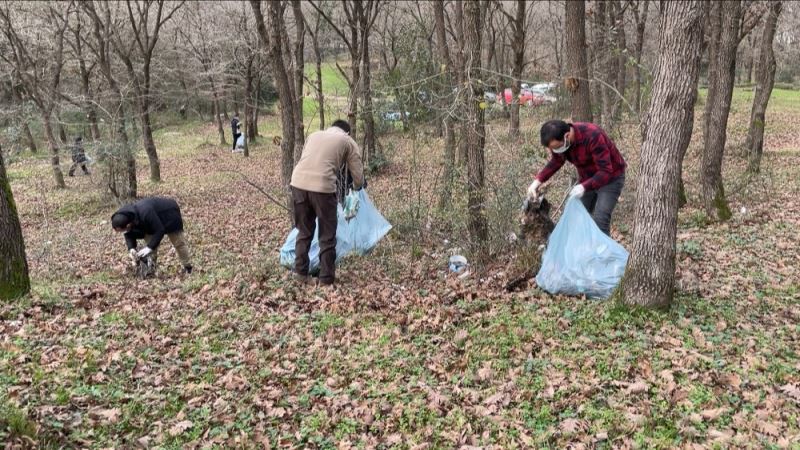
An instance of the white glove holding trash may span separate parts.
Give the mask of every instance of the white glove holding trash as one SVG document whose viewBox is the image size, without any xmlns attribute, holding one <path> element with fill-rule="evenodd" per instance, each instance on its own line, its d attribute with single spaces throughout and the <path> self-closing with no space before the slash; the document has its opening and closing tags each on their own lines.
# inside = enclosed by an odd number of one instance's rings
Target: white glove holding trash
<svg viewBox="0 0 800 450">
<path fill-rule="evenodd" d="M 528 187 L 527 194 L 528 198 L 532 199 L 536 199 L 538 196 L 538 190 L 542 183 L 537 179 L 535 179 L 532 184 Z"/>
<path fill-rule="evenodd" d="M 148 247 L 144 247 L 143 249 L 139 250 L 137 254 L 135 255 L 139 258 L 143 258 L 147 256 L 152 253 L 152 249 L 151 249 Z"/>
<path fill-rule="evenodd" d="M 570 197 L 579 198 L 581 198 L 585 192 L 585 187 L 581 184 L 577 184 L 570 192 Z"/>
</svg>

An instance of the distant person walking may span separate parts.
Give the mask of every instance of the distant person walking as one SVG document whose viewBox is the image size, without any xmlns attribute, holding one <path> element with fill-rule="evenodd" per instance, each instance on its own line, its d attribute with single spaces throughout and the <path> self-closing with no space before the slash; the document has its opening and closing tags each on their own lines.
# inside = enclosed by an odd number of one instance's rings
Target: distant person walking
<svg viewBox="0 0 800 450">
<path fill-rule="evenodd" d="M 68 174 L 72 178 L 77 167 L 81 167 L 85 175 L 91 175 L 87 167 L 87 162 L 88 162 L 82 143 L 82 136 L 76 136 L 74 144 L 71 148 L 71 156 L 73 163 L 70 168 Z"/>
<path fill-rule="evenodd" d="M 241 134 L 241 123 L 238 115 L 234 115 L 231 121 L 231 125 L 233 138 L 233 145 L 232 150 L 235 151 L 237 147 L 237 142 Z"/>
</svg>

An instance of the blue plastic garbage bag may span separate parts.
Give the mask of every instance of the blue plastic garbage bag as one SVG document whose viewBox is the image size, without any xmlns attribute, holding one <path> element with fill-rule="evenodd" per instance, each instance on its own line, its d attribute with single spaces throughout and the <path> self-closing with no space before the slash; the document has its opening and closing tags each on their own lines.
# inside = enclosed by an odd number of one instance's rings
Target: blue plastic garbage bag
<svg viewBox="0 0 800 450">
<path fill-rule="evenodd" d="M 355 194 L 358 196 L 359 207 L 356 215 L 348 221 L 341 206 L 337 206 L 336 259 L 336 264 L 351 254 L 363 255 L 373 249 L 377 244 L 392 228 L 388 221 L 379 213 L 370 200 L 363 188 Z M 295 227 L 289 234 L 284 244 L 280 250 L 280 265 L 289 268 L 294 268 L 295 256 L 295 242 L 299 231 Z M 309 269 L 312 274 L 319 273 L 319 255 L 318 228 L 317 226 L 309 251 Z"/>
<path fill-rule="evenodd" d="M 541 267 L 536 277 L 536 282 L 539 287 L 552 294 L 585 295 L 590 298 L 604 299 L 609 297 L 618 284 L 625 270 L 629 254 L 623 247 L 600 230 L 580 200 L 572 197 L 567 203 L 564 212 L 549 238 L 547 247 L 543 255 Z"/>
<path fill-rule="evenodd" d="M 244 149 L 245 144 L 244 141 L 245 137 L 243 132 L 239 137 L 236 142 L 236 148 L 239 149 Z"/>
</svg>

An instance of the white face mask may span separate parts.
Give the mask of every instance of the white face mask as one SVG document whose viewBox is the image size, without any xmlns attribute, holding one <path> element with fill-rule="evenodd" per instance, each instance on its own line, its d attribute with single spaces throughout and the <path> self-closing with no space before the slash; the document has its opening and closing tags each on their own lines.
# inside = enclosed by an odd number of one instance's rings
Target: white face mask
<svg viewBox="0 0 800 450">
<path fill-rule="evenodd" d="M 559 154 L 563 153 L 569 149 L 570 145 L 565 135 L 563 145 L 560 147 L 552 150 L 554 153 Z"/>
</svg>

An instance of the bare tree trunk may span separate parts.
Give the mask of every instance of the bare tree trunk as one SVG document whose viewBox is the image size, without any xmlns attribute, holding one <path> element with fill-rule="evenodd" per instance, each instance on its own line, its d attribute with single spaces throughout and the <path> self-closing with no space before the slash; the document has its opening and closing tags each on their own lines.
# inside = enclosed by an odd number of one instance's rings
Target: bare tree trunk
<svg viewBox="0 0 800 450">
<path fill-rule="evenodd" d="M 259 126 L 260 105 L 259 100 L 261 91 L 262 79 L 263 77 L 261 73 L 259 73 L 256 84 L 256 89 L 255 94 L 253 98 L 253 112 L 252 127 L 253 125 L 252 139 L 255 140 L 260 134 L 258 126 Z"/>
<path fill-rule="evenodd" d="M 516 12 L 513 23 L 513 37 L 514 59 L 512 71 L 512 101 L 510 113 L 510 127 L 509 132 L 511 137 L 517 139 L 520 134 L 520 109 L 519 98 L 521 79 L 525 61 L 526 39 L 525 21 L 526 17 L 526 4 L 525 0 L 517 0 L 517 5 Z"/>
<path fill-rule="evenodd" d="M 466 43 L 464 17 L 464 2 L 455 2 L 454 6 L 455 12 L 455 34 L 457 43 L 455 63 L 458 75 L 457 80 L 458 86 L 464 86 L 467 81 L 466 77 L 467 69 Z M 467 138 L 469 131 L 469 124 L 461 118 L 460 123 L 460 135 L 458 141 L 457 163 L 462 167 L 467 164 L 468 158 L 468 142 Z M 460 109 L 464 109 L 464 105 L 459 104 Z M 467 99 L 461 99 L 464 103 Z"/>
<path fill-rule="evenodd" d="M 60 166 L 59 153 L 59 146 L 53 129 L 51 112 L 42 112 L 41 116 L 42 120 L 42 124 L 44 129 L 51 157 L 51 164 L 54 176 L 55 183 L 57 188 L 66 188 L 63 175 Z"/>
<path fill-rule="evenodd" d="M 705 5 L 704 1 L 693 0 L 678 2 L 665 2 L 661 18 L 659 59 L 654 77 L 652 98 L 646 121 L 635 212 L 635 226 L 630 258 L 620 289 L 622 300 L 628 304 L 650 307 L 668 307 L 673 299 L 675 272 L 675 246 L 677 229 L 678 189 L 682 160 L 689 143 L 693 126 L 694 105 L 696 98 Z"/>
<path fill-rule="evenodd" d="M 259 0 L 251 0 L 250 4 L 255 16 L 257 29 L 262 47 L 268 50 L 269 59 L 278 94 L 281 111 L 281 165 L 282 185 L 286 188 L 287 198 L 287 205 L 291 211 L 293 205 L 288 189 L 295 162 L 295 115 L 294 108 L 296 103 L 290 78 L 285 62 L 283 47 L 283 36 L 286 31 L 284 25 L 284 6 L 282 2 L 272 2 L 268 3 L 270 15 L 270 27 L 267 29 L 261 9 L 261 4 Z"/>
<path fill-rule="evenodd" d="M 734 85 L 736 52 L 739 40 L 739 27 L 741 12 L 741 0 L 716 2 L 714 22 L 715 44 L 714 58 L 709 60 L 709 89 L 705 113 L 704 148 L 702 162 L 701 179 L 703 204 L 707 214 L 713 220 L 726 220 L 732 216 L 725 196 L 722 178 L 722 165 L 726 140 L 727 125 Z"/>
<path fill-rule="evenodd" d="M 254 57 L 250 57 L 247 63 L 247 67 L 245 75 L 245 89 L 244 96 L 245 100 L 244 109 L 244 113 L 246 133 L 244 133 L 246 142 L 255 139 L 253 123 L 253 114 L 254 80 L 253 61 Z M 243 156 L 249 156 L 249 152 L 245 151 Z"/>
<path fill-rule="evenodd" d="M 222 119 L 222 115 L 219 96 L 213 78 L 209 77 L 209 80 L 212 91 L 212 107 L 214 114 L 221 146 L 228 145 L 225 138 L 224 127 Z"/>
<path fill-rule="evenodd" d="M 614 21 L 615 39 L 616 50 L 618 53 L 616 60 L 616 72 L 615 87 L 618 93 L 615 98 L 614 107 L 612 114 L 614 122 L 618 120 L 620 111 L 625 99 L 625 93 L 627 86 L 627 60 L 628 56 L 627 47 L 627 40 L 625 31 L 624 6 L 621 1 L 612 2 L 612 8 Z"/>
<path fill-rule="evenodd" d="M 585 0 L 565 1 L 565 29 L 569 30 L 566 37 L 566 53 L 565 58 L 567 63 L 565 85 L 570 94 L 572 119 L 576 121 L 591 122 L 592 118 L 588 77 L 588 70 L 586 52 L 585 25 Z"/>
<path fill-rule="evenodd" d="M 20 118 L 21 124 L 25 138 L 27 148 L 33 153 L 37 153 L 38 149 L 34 138 L 28 123 L 24 118 Z M 22 104 L 22 97 L 19 92 L 17 88 L 12 86 L 11 91 L 12 97 L 16 103 Z"/>
<path fill-rule="evenodd" d="M 596 119 L 603 128 L 610 129 L 611 123 L 611 112 L 612 94 L 606 83 L 610 83 L 613 72 L 612 68 L 616 67 L 611 56 L 610 33 L 609 29 L 613 20 L 609 20 L 610 1 L 601 1 L 596 4 L 597 8 L 596 23 L 597 28 L 595 32 L 597 38 L 597 42 L 594 49 L 596 61 L 594 72 L 594 79 L 597 80 L 598 91 L 599 95 L 596 97 L 600 104 L 600 117 Z"/>
<path fill-rule="evenodd" d="M 300 0 L 292 0 L 292 8 L 295 25 L 294 74 L 294 122 L 295 126 L 294 131 L 294 161 L 296 165 L 302 154 L 305 138 L 305 133 L 303 112 L 304 100 L 303 90 L 304 86 L 304 77 L 305 63 L 304 59 L 305 37 L 305 23 Z"/>
<path fill-rule="evenodd" d="M 362 24 L 362 57 L 361 86 L 363 107 L 362 110 L 362 120 L 364 124 L 364 142 L 362 148 L 364 164 L 369 165 L 371 159 L 376 157 L 380 159 L 381 156 L 376 142 L 371 85 L 371 69 L 370 71 L 368 28 L 367 22 L 368 18 L 364 17 Z M 400 114 L 405 114 L 403 109 Z"/>
<path fill-rule="evenodd" d="M 142 138 L 146 153 L 148 157 L 150 170 L 150 178 L 152 182 L 161 182 L 160 169 L 160 162 L 154 141 L 149 110 L 149 102 L 145 101 L 140 101 L 140 115 L 142 130 Z"/>
<path fill-rule="evenodd" d="M 647 20 L 649 0 L 642 0 L 644 1 L 632 5 L 632 10 L 635 16 L 636 28 L 635 55 L 636 60 L 634 94 L 634 107 L 638 115 L 641 114 L 642 86 L 642 68 L 641 70 L 644 39 Z M 643 4 L 643 10 L 640 15 L 638 4 Z"/>
<path fill-rule="evenodd" d="M 312 45 L 314 53 L 315 61 L 316 87 L 317 100 L 318 104 L 319 124 L 319 130 L 325 130 L 325 122 L 324 97 L 322 81 L 322 54 L 319 41 L 320 26 L 322 19 L 318 14 L 313 32 L 309 29 L 312 40 Z"/>
<path fill-rule="evenodd" d="M 30 282 L 23 236 L 15 203 L 5 168 L 2 153 L 0 149 L 0 260 L 4 261 L 0 267 L 0 300 L 9 300 L 18 298 L 30 292 Z"/>
<path fill-rule="evenodd" d="M 445 92 L 445 95 L 440 95 L 440 101 L 442 113 L 442 127 L 445 140 L 444 175 L 443 185 L 439 201 L 439 208 L 443 209 L 449 205 L 451 200 L 451 193 L 454 174 L 456 151 L 455 132 L 453 120 L 451 115 L 448 97 Z M 441 69 L 446 89 L 453 85 L 451 73 L 454 69 L 448 46 L 444 14 L 444 0 L 435 0 L 432 5 L 434 10 L 437 50 L 442 63 Z"/>
<path fill-rule="evenodd" d="M 752 108 L 746 147 L 749 152 L 749 160 L 748 171 L 752 173 L 759 173 L 763 151 L 765 123 L 765 114 L 774 84 L 774 80 L 776 68 L 776 63 L 773 46 L 773 42 L 776 32 L 777 24 L 782 8 L 782 4 L 779 0 L 770 4 L 770 9 L 765 22 L 760 44 L 755 93 Z"/>
<path fill-rule="evenodd" d="M 487 256 L 482 250 L 487 242 L 488 238 L 487 220 L 484 212 L 485 190 L 484 172 L 485 168 L 484 154 L 485 136 L 484 110 L 479 107 L 479 103 L 483 98 L 483 88 L 479 80 L 481 64 L 481 40 L 484 21 L 482 16 L 480 2 L 467 2 L 464 6 L 464 45 L 467 64 L 465 64 L 465 78 L 469 84 L 464 105 L 467 130 L 466 138 L 468 153 L 467 171 L 468 183 L 469 230 L 472 243 L 477 249 L 476 255 L 479 260 Z"/>
</svg>

